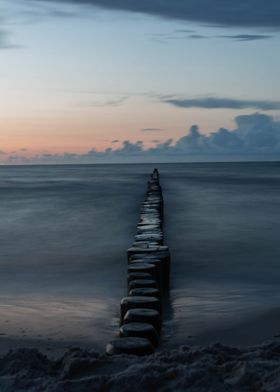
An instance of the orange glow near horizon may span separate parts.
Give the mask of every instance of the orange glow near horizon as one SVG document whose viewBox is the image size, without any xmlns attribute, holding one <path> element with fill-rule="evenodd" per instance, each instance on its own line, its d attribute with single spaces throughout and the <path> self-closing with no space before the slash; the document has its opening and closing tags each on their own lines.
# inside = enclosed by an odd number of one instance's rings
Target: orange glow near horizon
<svg viewBox="0 0 280 392">
<path fill-rule="evenodd" d="M 134 143 L 139 140 L 143 141 L 145 147 L 149 147 L 155 144 L 154 140 L 164 141 L 170 138 L 176 140 L 187 134 L 189 127 L 193 124 L 198 124 L 203 134 L 223 126 L 227 126 L 231 129 L 234 125 L 233 121 L 229 121 L 227 112 L 217 118 L 217 113 L 198 110 L 190 110 L 188 118 L 185 111 L 171 108 L 164 115 L 161 107 L 149 108 L 147 120 L 143 119 L 140 112 L 121 107 L 106 111 L 97 111 L 77 113 L 70 113 L 69 117 L 62 116 L 22 117 L 0 117 L 1 141 L 0 150 L 10 153 L 24 149 L 21 154 L 27 157 L 43 153 L 62 153 L 66 152 L 79 153 L 85 153 L 94 148 L 99 152 L 109 147 L 115 149 L 121 146 L 123 140 L 128 140 Z M 154 128 L 164 129 L 163 131 L 147 132 L 141 132 L 142 128 Z M 111 142 L 118 139 L 117 143 Z"/>
</svg>

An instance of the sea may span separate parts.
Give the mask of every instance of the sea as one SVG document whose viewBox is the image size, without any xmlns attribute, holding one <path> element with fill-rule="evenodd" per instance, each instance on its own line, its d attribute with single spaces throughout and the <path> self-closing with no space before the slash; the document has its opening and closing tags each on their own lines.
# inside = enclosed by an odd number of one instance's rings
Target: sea
<svg viewBox="0 0 280 392">
<path fill-rule="evenodd" d="M 87 347 L 103 351 L 106 344 L 117 335 L 120 299 L 126 295 L 127 283 L 127 264 L 126 251 L 133 241 L 141 203 L 144 198 L 149 175 L 155 166 L 159 169 L 165 204 L 165 244 L 170 247 L 171 259 L 170 291 L 165 301 L 164 324 L 161 347 L 174 348 L 183 345 L 198 345 L 216 342 L 241 345 L 257 344 L 267 339 L 279 337 L 280 329 L 280 162 L 251 162 L 247 163 L 217 163 L 92 165 L 0 166 L 0 343 L 5 349 L 24 346 L 43 347 L 50 352 L 58 347 L 64 349 L 75 346 Z"/>
</svg>

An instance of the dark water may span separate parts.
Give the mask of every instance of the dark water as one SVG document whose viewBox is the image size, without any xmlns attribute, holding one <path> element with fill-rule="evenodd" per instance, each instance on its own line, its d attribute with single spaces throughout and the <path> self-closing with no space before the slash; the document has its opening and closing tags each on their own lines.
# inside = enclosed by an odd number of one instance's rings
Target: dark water
<svg viewBox="0 0 280 392">
<path fill-rule="evenodd" d="M 140 203 L 144 196 L 147 177 L 155 165 L 91 165 L 85 166 L 64 166 L 0 167 L 0 337 L 26 341 L 44 339 L 65 344 L 87 342 L 100 349 L 116 333 L 119 302 L 126 291 L 126 250 L 132 241 L 138 217 Z M 218 337 L 241 344 L 268 337 L 269 333 L 280 332 L 280 323 L 275 323 L 275 331 L 268 331 L 266 327 L 256 335 L 251 334 L 243 336 L 241 326 L 271 311 L 277 311 L 280 301 L 280 197 L 280 164 L 276 163 L 174 164 L 159 165 L 166 206 L 166 243 L 171 247 L 172 265 L 170 301 L 165 313 L 164 341 L 166 346 L 195 343 L 206 343 Z"/>
</svg>

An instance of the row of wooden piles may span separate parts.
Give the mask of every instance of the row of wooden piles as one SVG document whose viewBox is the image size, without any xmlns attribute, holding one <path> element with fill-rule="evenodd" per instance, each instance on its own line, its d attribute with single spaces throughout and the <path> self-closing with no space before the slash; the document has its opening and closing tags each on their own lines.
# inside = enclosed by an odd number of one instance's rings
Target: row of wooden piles
<svg viewBox="0 0 280 392">
<path fill-rule="evenodd" d="M 145 199 L 141 206 L 140 217 L 134 242 L 127 252 L 128 260 L 128 273 L 127 278 L 128 292 L 128 296 L 121 300 L 120 313 L 120 327 L 119 338 L 112 341 L 107 345 L 106 351 L 109 355 L 126 353 L 125 354 L 145 355 L 153 353 L 155 349 L 159 344 L 162 324 L 163 300 L 165 294 L 169 287 L 170 254 L 168 246 L 164 246 L 163 220 L 164 218 L 164 202 L 161 189 L 158 170 L 155 168 L 148 183 L 146 195 Z"/>
</svg>

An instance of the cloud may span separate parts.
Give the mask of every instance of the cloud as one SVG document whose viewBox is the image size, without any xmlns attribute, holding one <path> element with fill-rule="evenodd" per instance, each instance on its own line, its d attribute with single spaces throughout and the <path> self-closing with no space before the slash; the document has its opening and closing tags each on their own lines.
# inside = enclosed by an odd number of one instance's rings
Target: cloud
<svg viewBox="0 0 280 392">
<path fill-rule="evenodd" d="M 102 101 L 96 101 L 90 102 L 86 104 L 82 104 L 82 106 L 95 107 L 117 107 L 122 105 L 128 98 L 129 97 L 119 97 L 121 98 L 110 99 Z"/>
<path fill-rule="evenodd" d="M 142 132 L 161 132 L 164 130 L 161 128 L 145 128 L 140 130 Z"/>
<path fill-rule="evenodd" d="M 217 37 L 222 38 L 226 38 L 238 41 L 244 42 L 253 41 L 264 40 L 269 39 L 274 37 L 272 35 L 258 34 L 238 34 L 236 35 L 221 35 Z"/>
<path fill-rule="evenodd" d="M 170 33 L 160 33 L 150 34 L 149 36 L 151 40 L 163 43 L 174 40 L 201 40 L 210 39 L 214 40 L 221 39 L 226 39 L 233 40 L 239 42 L 249 42 L 254 41 L 265 40 L 270 39 L 274 37 L 273 35 L 261 34 L 245 34 L 223 35 L 205 35 L 199 34 L 194 31 L 186 34 L 187 30 L 176 30 Z"/>
<path fill-rule="evenodd" d="M 280 101 L 260 100 L 247 100 L 237 99 L 222 97 L 213 97 L 191 98 L 184 98 L 177 96 L 172 96 L 164 95 L 160 97 L 160 101 L 180 108 L 193 108 L 216 109 L 241 109 L 252 108 L 265 111 L 270 110 L 280 110 Z"/>
<path fill-rule="evenodd" d="M 111 10 L 126 11 L 156 16 L 168 19 L 174 19 L 201 23 L 206 24 L 222 26 L 266 27 L 279 29 L 280 25 L 280 2 L 277 0 L 237 0 L 233 1 L 217 0 L 190 0 L 186 1 L 176 0 L 144 0 L 140 1 L 130 0 L 60 0 L 60 3 L 67 3 L 77 5 L 89 5 Z M 34 3 L 45 3 L 45 0 L 33 0 Z M 53 3 L 57 3 L 57 0 L 52 0 Z"/>
<path fill-rule="evenodd" d="M 280 160 L 280 122 L 265 114 L 255 113 L 255 114 L 239 116 L 235 118 L 236 128 L 232 130 L 221 128 L 207 134 L 202 134 L 197 125 L 193 125 L 187 134 L 183 136 L 176 141 L 170 138 L 162 142 L 158 142 L 155 146 L 145 149 L 143 141 L 132 142 L 128 140 L 124 141 L 121 146 L 116 149 L 108 148 L 102 151 L 98 151 L 94 148 L 83 154 L 79 154 L 66 152 L 62 154 L 54 154 L 46 153 L 29 158 L 15 154 L 2 158 L 1 162 L 7 164 L 31 163 L 41 164 L 60 163 L 58 164 L 93 163 L 157 162 L 195 161 L 194 160 L 208 161 L 231 160 L 248 160 L 252 159 L 261 160 L 268 160 L 273 159 Z"/>
<path fill-rule="evenodd" d="M 197 125 L 193 125 L 186 136 L 181 137 L 174 145 L 168 145 L 169 151 L 173 154 L 188 154 L 193 155 L 197 154 L 204 155 L 242 155 L 240 156 L 265 154 L 267 155 L 278 154 L 280 159 L 280 122 L 275 120 L 270 116 L 264 114 L 257 113 L 249 115 L 242 115 L 235 118 L 236 125 L 236 129 L 232 130 L 221 128 L 206 135 L 201 133 Z"/>
<path fill-rule="evenodd" d="M 120 142 L 120 140 L 116 139 L 115 139 L 110 142 L 113 144 L 115 144 Z"/>
<path fill-rule="evenodd" d="M 200 34 L 191 34 L 189 35 L 185 38 L 192 39 L 205 39 L 209 38 L 205 36 Z"/>
<path fill-rule="evenodd" d="M 192 32 L 192 34 L 186 34 L 184 30 L 175 30 L 175 31 L 168 33 L 157 33 L 149 34 L 149 38 L 154 41 L 158 42 L 165 43 L 169 41 L 179 40 L 194 39 L 206 39 L 211 38 L 206 36 Z"/>
<path fill-rule="evenodd" d="M 10 25 L 21 25 L 33 23 L 37 23 L 38 21 L 42 21 L 46 18 L 72 18 L 84 15 L 81 10 L 76 7 L 72 10 L 72 9 L 67 2 L 63 5 L 63 2 L 42 1 L 22 0 L 19 2 L 13 2 L 17 4 L 8 4 L 8 1 L 2 5 L 1 12 L 0 21 L 4 22 Z"/>
<path fill-rule="evenodd" d="M 189 34 L 195 33 L 195 31 L 190 29 L 177 29 L 173 32 L 175 33 L 184 34 L 188 33 Z"/>
</svg>

